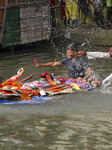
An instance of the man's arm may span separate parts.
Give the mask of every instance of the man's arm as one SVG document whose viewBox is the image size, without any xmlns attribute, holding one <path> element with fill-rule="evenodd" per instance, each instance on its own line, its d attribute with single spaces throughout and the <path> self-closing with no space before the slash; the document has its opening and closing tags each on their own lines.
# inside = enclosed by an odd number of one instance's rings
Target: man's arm
<svg viewBox="0 0 112 150">
<path fill-rule="evenodd" d="M 82 56 L 87 55 L 87 52 L 83 51 L 79 51 L 78 54 L 78 56 Z"/>
<path fill-rule="evenodd" d="M 93 73 L 93 71 L 91 67 L 89 67 L 85 70 L 88 72 L 87 74 L 83 79 L 85 80 L 89 78 Z"/>
<path fill-rule="evenodd" d="M 33 74 L 32 74 L 29 76 L 23 79 L 16 81 L 19 82 L 23 82 L 28 80 L 32 78 L 35 74 L 34 72 Z"/>
<path fill-rule="evenodd" d="M 109 53 L 101 52 L 88 52 L 80 51 L 79 50 L 78 55 L 81 56 L 87 55 L 88 59 L 101 58 L 110 58 L 110 54 Z"/>
<path fill-rule="evenodd" d="M 36 65 L 33 67 L 49 67 L 60 66 L 61 64 L 59 61 L 55 62 L 50 62 L 43 64 L 38 63 L 36 58 L 34 58 L 34 61 Z"/>
</svg>

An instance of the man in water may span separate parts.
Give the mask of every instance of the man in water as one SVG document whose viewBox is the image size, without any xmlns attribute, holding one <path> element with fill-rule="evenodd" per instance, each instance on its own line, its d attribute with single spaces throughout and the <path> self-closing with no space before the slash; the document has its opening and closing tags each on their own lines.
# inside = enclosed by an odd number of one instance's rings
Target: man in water
<svg viewBox="0 0 112 150">
<path fill-rule="evenodd" d="M 50 62 L 42 64 L 38 63 L 35 57 L 34 60 L 34 61 L 36 65 L 35 67 L 47 67 L 62 66 L 60 65 L 66 66 L 66 67 L 68 71 L 68 78 L 78 79 L 79 80 L 83 79 L 87 79 L 91 76 L 92 70 L 88 63 L 87 62 L 83 57 L 79 56 L 78 55 L 78 51 L 76 45 L 72 43 L 73 44 L 70 44 L 67 48 L 67 55 L 68 57 L 62 60 L 54 62 Z M 85 71 L 87 71 L 87 75 L 85 75 Z"/>
<path fill-rule="evenodd" d="M 89 52 L 79 51 L 78 54 L 80 56 L 88 55 L 87 56 L 88 59 L 101 58 L 111 58 L 112 56 L 112 48 L 111 46 L 108 52 Z M 112 86 L 112 72 L 109 76 L 102 81 L 102 85 L 106 87 L 108 86 Z"/>
</svg>

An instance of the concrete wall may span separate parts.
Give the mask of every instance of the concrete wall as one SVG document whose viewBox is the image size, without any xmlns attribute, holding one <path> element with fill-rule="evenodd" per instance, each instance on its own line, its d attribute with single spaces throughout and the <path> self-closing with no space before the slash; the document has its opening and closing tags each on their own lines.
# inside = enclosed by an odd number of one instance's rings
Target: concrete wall
<svg viewBox="0 0 112 150">
<path fill-rule="evenodd" d="M 111 46 L 112 44 L 112 29 L 110 30 L 106 30 L 100 29 L 102 30 L 98 29 L 100 30 L 94 29 L 80 29 L 76 28 L 78 29 L 72 29 L 70 32 L 75 41 L 80 44 L 84 43 L 94 45 L 102 45 L 106 46 L 104 45 Z"/>
</svg>

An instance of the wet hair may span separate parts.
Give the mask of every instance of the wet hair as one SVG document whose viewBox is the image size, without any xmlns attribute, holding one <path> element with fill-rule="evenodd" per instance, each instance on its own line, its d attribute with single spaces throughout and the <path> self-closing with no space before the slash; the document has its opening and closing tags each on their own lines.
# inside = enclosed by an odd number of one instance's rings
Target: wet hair
<svg viewBox="0 0 112 150">
<path fill-rule="evenodd" d="M 72 43 L 68 45 L 67 49 L 71 49 L 70 50 L 78 52 L 77 45 L 73 43 Z"/>
</svg>

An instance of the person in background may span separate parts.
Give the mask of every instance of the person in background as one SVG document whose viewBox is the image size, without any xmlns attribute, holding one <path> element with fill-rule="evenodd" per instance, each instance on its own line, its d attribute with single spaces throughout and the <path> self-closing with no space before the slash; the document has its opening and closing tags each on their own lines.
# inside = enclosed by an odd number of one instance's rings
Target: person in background
<svg viewBox="0 0 112 150">
<path fill-rule="evenodd" d="M 78 6 L 80 10 L 81 10 L 83 15 L 82 18 L 81 24 L 85 23 L 85 19 L 87 15 L 88 16 L 89 14 L 90 17 L 90 19 L 91 17 L 93 21 L 94 20 L 93 16 L 91 14 L 90 9 L 89 11 L 87 0 L 82 0 L 78 0 Z M 91 1 L 88 0 L 90 3 Z"/>
<path fill-rule="evenodd" d="M 94 19 L 98 26 L 98 27 L 102 27 L 104 24 L 104 18 L 102 13 L 103 5 L 101 1 L 99 0 L 95 0 L 94 4 L 93 2 L 94 12 Z"/>
<path fill-rule="evenodd" d="M 65 0 L 61 0 L 60 5 L 60 17 L 64 22 L 65 27 L 66 25 L 66 20 L 65 7 L 66 7 L 65 4 Z"/>
<path fill-rule="evenodd" d="M 55 14 L 55 10 L 54 6 L 56 5 L 58 0 L 50 0 L 51 13 L 51 15 L 52 27 L 55 28 L 56 26 L 56 21 Z"/>
<path fill-rule="evenodd" d="M 109 28 L 112 23 L 112 0 L 107 0 L 107 17 L 108 23 L 107 21 L 108 26 Z"/>
<path fill-rule="evenodd" d="M 67 50 L 67 55 L 68 57 L 63 59 L 63 60 L 58 61 L 54 62 L 50 62 L 43 64 L 38 63 L 35 57 L 34 60 L 34 61 L 36 65 L 35 67 L 47 67 L 62 66 L 60 65 L 66 66 L 66 67 L 68 71 L 68 78 L 79 79 L 77 80 L 87 79 L 91 76 L 92 70 L 88 63 L 87 62 L 84 58 L 77 55 L 78 53 L 78 51 L 76 46 L 73 42 L 72 44 L 68 45 Z M 85 72 L 87 71 L 87 73 L 85 76 Z"/>
</svg>

